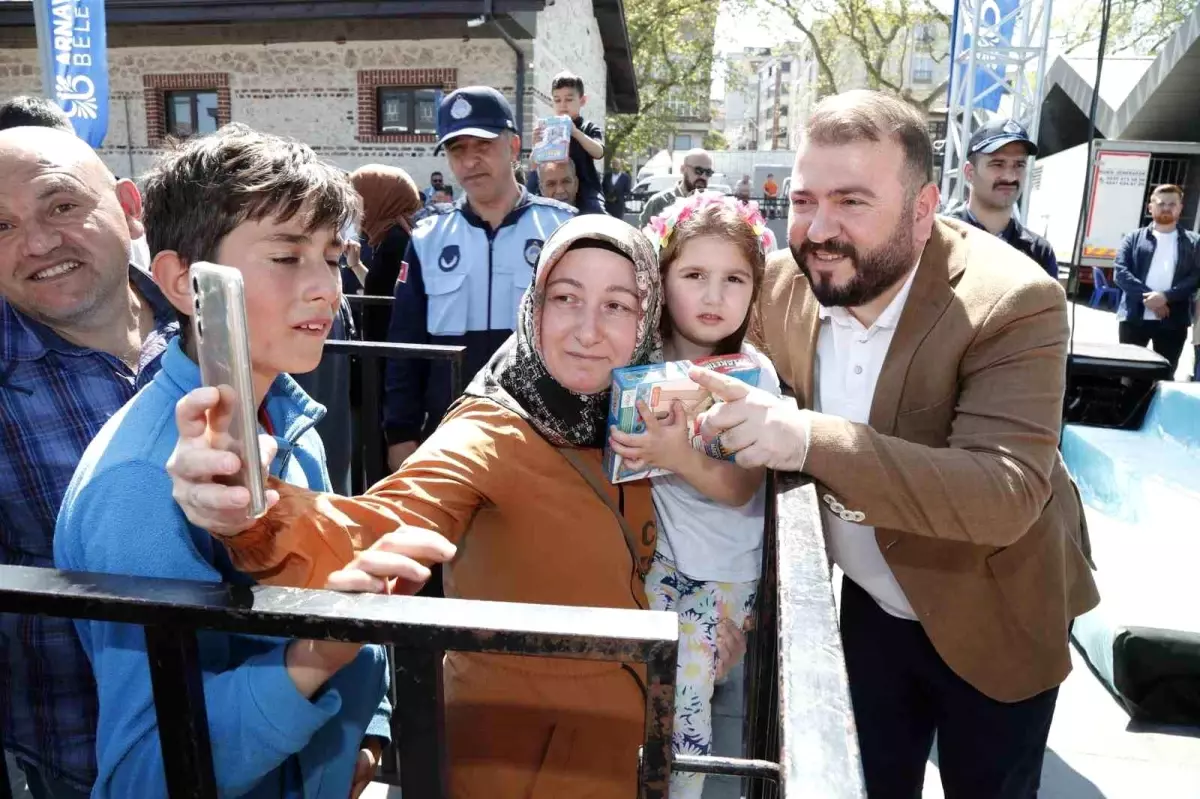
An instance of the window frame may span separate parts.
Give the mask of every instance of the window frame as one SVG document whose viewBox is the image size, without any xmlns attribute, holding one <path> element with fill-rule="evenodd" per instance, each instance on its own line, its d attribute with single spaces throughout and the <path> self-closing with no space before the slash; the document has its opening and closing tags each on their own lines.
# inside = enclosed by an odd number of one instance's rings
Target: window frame
<svg viewBox="0 0 1200 799">
<path fill-rule="evenodd" d="M 213 132 L 221 127 L 221 122 L 219 114 L 220 102 L 220 95 L 219 90 L 215 88 L 210 89 L 198 88 L 196 89 L 169 89 L 163 91 L 163 109 L 164 117 L 163 122 L 166 135 L 180 140 Z M 178 132 L 178 121 L 175 111 L 175 99 L 186 95 L 191 100 L 189 104 L 192 124 L 194 128 L 191 133 L 183 135 Z M 199 99 L 201 95 L 211 95 L 213 102 L 213 108 L 218 111 L 218 116 L 213 120 L 214 126 L 213 131 L 202 131 L 200 123 L 201 117 Z"/>
<path fill-rule="evenodd" d="M 375 136 L 436 136 L 438 97 L 444 90 L 442 86 L 405 86 L 381 84 L 373 88 L 376 114 Z M 406 122 L 407 128 L 403 130 L 390 130 L 385 127 L 384 106 L 386 94 L 404 95 L 407 100 Z M 423 92 L 432 92 L 433 121 L 428 130 L 418 129 L 418 106 L 421 101 L 417 96 Z"/>
</svg>

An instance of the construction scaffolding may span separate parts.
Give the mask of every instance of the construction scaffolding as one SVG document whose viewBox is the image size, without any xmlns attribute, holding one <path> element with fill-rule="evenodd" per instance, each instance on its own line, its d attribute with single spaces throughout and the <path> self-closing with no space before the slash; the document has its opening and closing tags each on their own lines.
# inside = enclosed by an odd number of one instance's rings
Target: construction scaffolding
<svg viewBox="0 0 1200 799">
<path fill-rule="evenodd" d="M 957 0 L 952 36 L 952 62 L 946 137 L 943 144 L 941 190 L 944 208 L 953 208 L 966 201 L 966 187 L 962 171 L 970 135 L 993 116 L 1011 117 L 1026 127 L 1036 142 L 1041 112 L 1053 0 Z M 1019 207 L 1020 219 L 1024 221 L 1030 188 L 1027 181 Z"/>
</svg>

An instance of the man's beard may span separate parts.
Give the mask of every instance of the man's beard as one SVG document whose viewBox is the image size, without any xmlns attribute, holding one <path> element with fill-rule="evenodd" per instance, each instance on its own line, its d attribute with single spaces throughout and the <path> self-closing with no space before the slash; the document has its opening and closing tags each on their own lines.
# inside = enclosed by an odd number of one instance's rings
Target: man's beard
<svg viewBox="0 0 1200 799">
<path fill-rule="evenodd" d="M 876 299 L 902 279 L 916 263 L 917 251 L 911 232 L 912 204 L 906 203 L 905 210 L 887 242 L 872 252 L 861 253 L 851 244 L 837 239 L 819 243 L 806 239 L 797 247 L 793 244 L 790 248 L 798 266 L 809 280 L 814 295 L 821 305 L 827 307 L 859 307 Z M 822 277 L 813 275 L 807 264 L 808 257 L 822 252 L 844 256 L 850 260 L 854 268 L 854 275 L 845 286 L 834 286 Z"/>
<path fill-rule="evenodd" d="M 696 178 L 694 182 L 685 175 L 683 179 L 684 190 L 686 195 L 690 195 L 699 190 L 707 190 L 708 182 L 706 178 Z"/>
<path fill-rule="evenodd" d="M 1169 226 L 1177 224 L 1177 220 L 1173 213 L 1166 212 L 1162 212 L 1153 216 L 1154 223 L 1164 226 Z"/>
</svg>

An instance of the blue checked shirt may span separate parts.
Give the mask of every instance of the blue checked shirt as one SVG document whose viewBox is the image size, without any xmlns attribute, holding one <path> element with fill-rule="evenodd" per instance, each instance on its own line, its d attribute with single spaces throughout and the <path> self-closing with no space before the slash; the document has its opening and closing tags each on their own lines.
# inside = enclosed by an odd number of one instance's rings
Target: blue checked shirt
<svg viewBox="0 0 1200 799">
<path fill-rule="evenodd" d="M 155 331 L 145 340 L 136 373 L 116 357 L 68 343 L 47 327 L 20 313 L 0 298 L 0 564 L 53 568 L 52 537 L 60 504 L 84 450 L 108 419 L 156 374 L 168 339 L 179 329 L 172 308 L 147 274 L 130 266 L 131 281 L 155 312 Z M 87 790 L 96 775 L 95 736 L 98 711 L 94 678 L 70 619 L 0 614 L 0 729 L 5 747 L 47 772 Z"/>
</svg>

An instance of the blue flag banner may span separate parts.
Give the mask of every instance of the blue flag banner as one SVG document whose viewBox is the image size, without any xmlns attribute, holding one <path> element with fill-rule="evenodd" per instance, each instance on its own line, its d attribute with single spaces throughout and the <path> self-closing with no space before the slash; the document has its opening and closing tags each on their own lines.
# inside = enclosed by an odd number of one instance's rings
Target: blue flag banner
<svg viewBox="0 0 1200 799">
<path fill-rule="evenodd" d="M 982 6 L 980 14 L 981 46 L 1002 47 L 1011 44 L 1017 15 L 1013 13 L 1019 7 L 1019 0 L 974 0 Z M 990 63 L 981 55 L 977 57 L 972 96 L 976 98 L 972 108 L 996 112 L 1007 88 L 1003 80 L 1006 68 L 1003 63 Z M 960 13 L 961 0 L 956 0 L 953 13 L 951 32 L 952 48 L 957 48 L 960 42 L 959 25 L 968 26 L 968 31 L 961 38 L 962 48 L 951 53 L 953 66 L 948 93 L 952 92 L 967 79 L 967 63 L 958 63 L 957 58 L 969 50 L 974 33 L 969 28 L 973 23 L 973 6 L 962 10 L 966 13 Z M 999 75 L 999 79 L 988 70 L 989 65 Z M 964 95 L 963 106 L 965 110 L 967 99 Z"/>
<path fill-rule="evenodd" d="M 53 91 L 54 99 L 70 119 L 78 136 L 94 147 L 100 147 L 107 133 L 109 96 L 104 0 L 34 0 L 47 6 L 48 14 L 48 34 L 54 78 Z"/>
</svg>

